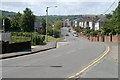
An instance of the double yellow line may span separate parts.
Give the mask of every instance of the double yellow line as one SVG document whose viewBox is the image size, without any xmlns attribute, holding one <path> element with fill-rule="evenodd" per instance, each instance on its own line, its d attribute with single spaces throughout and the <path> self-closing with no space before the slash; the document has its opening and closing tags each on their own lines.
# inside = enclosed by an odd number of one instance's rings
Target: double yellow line
<svg viewBox="0 0 120 80">
<path fill-rule="evenodd" d="M 81 72 L 82 73 L 94 65 L 106 56 L 110 50 L 110 47 L 108 46 L 101 56 L 100 56 L 92 61 L 88 66 L 84 68 L 80 71 L 74 75 L 73 75 L 69 77 L 67 77 L 69 78 L 65 80 L 68 80 L 74 78 L 78 76 L 80 76 Z"/>
</svg>

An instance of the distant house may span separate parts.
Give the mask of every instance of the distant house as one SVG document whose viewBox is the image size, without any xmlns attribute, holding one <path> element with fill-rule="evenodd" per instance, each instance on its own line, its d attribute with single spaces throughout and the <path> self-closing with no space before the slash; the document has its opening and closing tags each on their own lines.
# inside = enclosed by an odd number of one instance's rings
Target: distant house
<svg viewBox="0 0 120 80">
<path fill-rule="evenodd" d="M 55 22 L 51 22 L 49 23 L 53 28 L 55 26 Z"/>
<path fill-rule="evenodd" d="M 99 17 L 95 16 L 97 17 L 86 17 L 82 20 L 79 22 L 79 26 L 83 28 L 87 28 L 95 30 L 99 30 L 105 23 L 107 20 L 107 19 L 103 17 Z"/>
<path fill-rule="evenodd" d="M 79 27 L 81 25 L 79 24 L 81 21 L 81 19 L 77 19 L 73 21 L 73 26 L 75 27 Z"/>
<path fill-rule="evenodd" d="M 35 30 L 40 31 L 42 27 L 42 23 L 38 21 L 37 20 L 34 24 L 34 29 L 37 29 Z"/>
<path fill-rule="evenodd" d="M 84 21 L 83 20 L 79 22 L 79 26 L 83 28 L 84 28 Z"/>
<path fill-rule="evenodd" d="M 71 25 L 71 21 L 69 19 L 65 19 L 63 23 L 63 26 L 66 27 L 70 27 Z"/>
<path fill-rule="evenodd" d="M 94 29 L 94 22 L 93 18 L 89 17 L 87 17 L 84 21 L 84 28 Z"/>
<path fill-rule="evenodd" d="M 102 27 L 103 27 L 105 23 L 107 20 L 106 18 L 100 18 L 96 21 L 95 22 L 95 26 L 94 30 L 98 30 Z"/>
</svg>

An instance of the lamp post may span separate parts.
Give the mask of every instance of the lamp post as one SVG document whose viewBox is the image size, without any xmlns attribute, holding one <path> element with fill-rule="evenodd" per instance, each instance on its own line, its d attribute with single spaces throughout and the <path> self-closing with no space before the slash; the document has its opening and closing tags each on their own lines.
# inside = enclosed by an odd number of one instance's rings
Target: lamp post
<svg viewBox="0 0 120 80">
<path fill-rule="evenodd" d="M 49 6 L 51 7 L 46 7 L 46 32 L 45 41 L 47 42 L 48 41 L 47 34 L 48 21 L 48 9 L 52 7 L 58 7 L 56 6 Z"/>
<path fill-rule="evenodd" d="M 3 30 L 5 33 L 5 20 L 3 18 Z"/>
<path fill-rule="evenodd" d="M 55 37 L 54 32 L 54 26 L 56 25 L 51 26 L 53 27 L 53 37 Z"/>
</svg>

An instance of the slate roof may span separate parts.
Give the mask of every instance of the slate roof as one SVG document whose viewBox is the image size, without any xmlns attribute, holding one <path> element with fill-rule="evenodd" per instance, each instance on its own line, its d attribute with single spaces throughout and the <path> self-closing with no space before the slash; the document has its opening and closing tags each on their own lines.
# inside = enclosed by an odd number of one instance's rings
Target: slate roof
<svg viewBox="0 0 120 80">
<path fill-rule="evenodd" d="M 86 17 L 81 20 L 81 22 L 86 22 L 84 21 L 91 22 L 95 22 L 99 21 L 102 22 L 106 22 L 108 20 L 104 17 L 101 17 L 96 16 L 92 17 Z"/>
<path fill-rule="evenodd" d="M 34 27 L 42 27 L 42 23 L 37 21 L 34 23 Z"/>
<path fill-rule="evenodd" d="M 84 19 L 84 21 L 91 22 L 94 20 L 92 17 L 88 17 Z"/>
</svg>

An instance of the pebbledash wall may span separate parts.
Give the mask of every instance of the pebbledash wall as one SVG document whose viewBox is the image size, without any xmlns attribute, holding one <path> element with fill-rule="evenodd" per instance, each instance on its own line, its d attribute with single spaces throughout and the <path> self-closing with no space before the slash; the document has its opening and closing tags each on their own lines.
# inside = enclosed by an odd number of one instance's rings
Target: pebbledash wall
<svg viewBox="0 0 120 80">
<path fill-rule="evenodd" d="M 0 35 L 0 41 L 2 41 L 7 42 L 7 41 L 11 42 L 11 33 L 5 33 L 1 32 Z"/>
<path fill-rule="evenodd" d="M 120 35 L 107 35 L 103 36 L 99 35 L 100 36 L 94 37 L 92 36 L 88 37 L 82 34 L 78 33 L 78 35 L 91 41 L 102 42 L 120 42 Z"/>
</svg>

